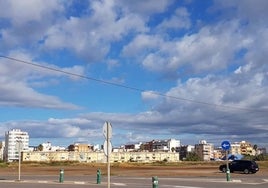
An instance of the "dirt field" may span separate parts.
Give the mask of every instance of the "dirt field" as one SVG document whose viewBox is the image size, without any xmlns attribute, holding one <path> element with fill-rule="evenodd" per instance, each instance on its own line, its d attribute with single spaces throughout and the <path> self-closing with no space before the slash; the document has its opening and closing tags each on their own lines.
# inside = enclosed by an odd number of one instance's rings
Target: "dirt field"
<svg viewBox="0 0 268 188">
<path fill-rule="evenodd" d="M 129 163 L 121 163 L 111 164 L 111 176 L 136 176 L 149 177 L 156 176 L 163 177 L 167 176 L 172 177 L 186 177 L 190 176 L 201 177 L 210 177 L 223 176 L 225 175 L 218 170 L 218 166 L 223 163 L 216 162 L 198 163 L 190 162 L 192 163 L 184 163 L 168 164 L 151 164 Z M 100 169 L 103 176 L 107 175 L 107 168 L 106 164 L 83 164 L 59 164 L 55 165 L 43 164 L 21 164 L 21 173 L 24 175 L 53 175 L 58 176 L 60 169 L 64 169 L 65 176 L 75 176 L 96 175 L 97 170 Z M 13 164 L 6 167 L 0 167 L 0 175 L 16 175 L 18 172 L 18 164 Z M 268 162 L 259 163 L 260 171 L 255 174 L 259 175 L 268 177 Z M 236 177 L 236 174 L 232 175 Z"/>
</svg>

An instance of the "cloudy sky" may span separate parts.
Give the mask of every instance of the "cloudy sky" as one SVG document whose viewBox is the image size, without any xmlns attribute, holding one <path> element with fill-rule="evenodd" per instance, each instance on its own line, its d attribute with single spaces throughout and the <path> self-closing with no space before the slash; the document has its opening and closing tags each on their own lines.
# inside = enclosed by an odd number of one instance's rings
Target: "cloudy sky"
<svg viewBox="0 0 268 188">
<path fill-rule="evenodd" d="M 202 139 L 219 146 L 223 140 L 236 141 L 246 140 L 259 146 L 268 147 L 268 20 L 268 0 L 203 0 L 68 0 L 26 0 L 0 0 L 0 138 L 4 139 L 5 132 L 15 127 L 28 132 L 30 136 L 30 144 L 34 145 L 49 141 L 54 145 L 67 146 L 75 142 L 88 142 L 92 144 L 102 144 L 104 140 L 102 128 L 105 121 L 111 122 L 113 127 L 112 145 L 117 146 L 123 144 L 156 139 L 166 139 L 173 138 L 181 140 L 181 144 L 193 144 Z"/>
</svg>

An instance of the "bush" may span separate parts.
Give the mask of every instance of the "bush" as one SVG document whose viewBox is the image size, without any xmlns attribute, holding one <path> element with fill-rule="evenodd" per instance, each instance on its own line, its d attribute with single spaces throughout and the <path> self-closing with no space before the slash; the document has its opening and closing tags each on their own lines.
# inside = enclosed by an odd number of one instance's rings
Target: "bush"
<svg viewBox="0 0 268 188">
<path fill-rule="evenodd" d="M 243 158 L 243 159 L 248 160 L 263 161 L 268 161 L 268 154 L 262 154 L 255 156 L 249 155 L 245 155 Z"/>
<path fill-rule="evenodd" d="M 194 152 L 189 152 L 186 156 L 185 162 L 186 161 L 202 161 L 202 159 Z"/>
</svg>

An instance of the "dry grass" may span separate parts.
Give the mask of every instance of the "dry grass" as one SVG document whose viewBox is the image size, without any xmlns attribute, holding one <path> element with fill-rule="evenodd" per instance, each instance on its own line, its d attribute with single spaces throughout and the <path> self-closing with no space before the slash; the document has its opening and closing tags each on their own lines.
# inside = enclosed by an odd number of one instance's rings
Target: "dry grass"
<svg viewBox="0 0 268 188">
<path fill-rule="evenodd" d="M 218 166 L 225 162 L 190 162 L 168 163 L 111 163 L 111 175 L 118 176 L 141 176 L 145 177 L 158 176 L 196 176 L 201 177 L 222 176 L 223 174 L 218 170 Z M 58 163 L 22 163 L 21 170 L 24 175 L 53 175 L 58 176 L 60 169 L 64 169 L 66 177 L 69 175 L 72 176 L 96 175 L 97 170 L 100 169 L 103 175 L 106 175 L 107 169 L 107 164 L 100 163 L 87 163 L 67 162 L 65 163 L 62 162 Z M 7 174 L 16 175 L 18 167 L 18 163 L 11 163 L 4 167 L 0 167 L 0 175 L 9 175 Z M 258 162 L 260 170 L 257 174 L 267 176 L 268 174 L 268 161 L 263 162 Z"/>
</svg>

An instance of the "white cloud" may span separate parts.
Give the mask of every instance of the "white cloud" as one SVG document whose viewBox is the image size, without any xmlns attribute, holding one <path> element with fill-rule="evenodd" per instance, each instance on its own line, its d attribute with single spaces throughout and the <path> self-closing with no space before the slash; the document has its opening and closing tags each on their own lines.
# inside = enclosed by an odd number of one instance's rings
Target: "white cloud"
<svg viewBox="0 0 268 188">
<path fill-rule="evenodd" d="M 44 39 L 44 47 L 50 49 L 60 49 L 65 48 L 75 52 L 75 53 L 88 60 L 90 64 L 92 62 L 98 61 L 103 58 L 107 54 L 110 49 L 110 43 L 114 41 L 121 40 L 123 36 L 127 35 L 129 32 L 136 31 L 146 31 L 145 23 L 140 16 L 133 14 L 124 14 L 120 15 L 114 10 L 116 6 L 112 1 L 95 1 L 91 3 L 92 15 L 89 17 L 83 17 L 79 18 L 75 17 L 70 17 L 70 18 L 59 23 L 50 28 Z"/>
<path fill-rule="evenodd" d="M 135 57 L 138 54 L 142 53 L 143 51 L 150 50 L 156 48 L 158 41 L 157 37 L 154 37 L 149 35 L 145 35 L 141 34 L 142 35 L 137 35 L 128 45 L 124 46 L 123 51 L 122 49 L 122 54 L 125 56 Z"/>
<path fill-rule="evenodd" d="M 58 12 L 62 11 L 63 9 L 62 5 L 59 2 L 61 1 L 53 0 L 45 0 L 47 1 L 39 0 L 29 0 L 25 1 L 9 0 L 10 1 L 1 0 L 0 3 L 0 7 L 4 7 L 1 11 L 0 16 L 2 17 L 11 19 L 14 25 L 22 25 L 26 23 L 31 21 L 35 21 L 39 22 L 46 18 L 50 17 L 52 13 L 57 11 Z"/>
<path fill-rule="evenodd" d="M 141 96 L 142 94 L 142 99 L 146 101 L 147 100 L 155 100 L 159 98 L 159 94 L 158 96 L 157 92 L 153 91 L 144 91 L 146 92 L 142 92 Z"/>
<path fill-rule="evenodd" d="M 1 42 L 0 45 L 0 49 L 4 52 L 8 52 L 9 50 L 20 49 L 31 49 L 37 52 L 38 46 L 38 42 L 42 40 L 48 28 L 58 19 L 60 20 L 59 14 L 57 18 L 54 17 L 54 15 L 63 11 L 63 7 L 60 1 L 52 0 L 45 1 L 39 0 L 30 0 L 26 2 L 13 0 L 8 1 L 0 0 L 0 7 L 5 7 L 0 10 L 0 17 L 8 24 L 4 24 L 0 31 L 0 38 Z"/>
<path fill-rule="evenodd" d="M 157 53 L 150 53 L 144 58 L 143 64 L 147 69 L 155 71 L 163 71 L 174 72 L 174 70 L 178 70 L 183 67 L 186 68 L 187 72 L 199 73 L 203 73 L 224 70 L 232 61 L 235 52 L 243 47 L 248 47 L 246 46 L 241 46 L 241 37 L 239 33 L 234 31 L 238 29 L 238 25 L 234 22 L 235 23 L 229 22 L 231 23 L 220 23 L 219 25 L 212 27 L 205 27 L 201 29 L 198 33 L 190 35 L 185 36 L 181 39 L 173 41 L 166 41 L 161 44 L 158 49 Z M 223 28 L 225 28 L 223 33 Z"/>
<path fill-rule="evenodd" d="M 265 0 L 251 1 L 253 0 L 245 0 L 241 1 L 237 0 L 227 0 L 223 2 L 224 1 L 218 0 L 214 0 L 215 5 L 214 9 L 215 8 L 218 10 L 227 10 L 227 15 L 230 14 L 235 17 L 244 21 L 249 21 L 253 23 L 254 24 L 252 25 L 261 23 L 266 22 L 264 18 L 268 16 L 267 10 L 268 6 L 268 2 Z M 232 7 L 236 9 L 236 11 L 230 11 L 233 10 Z"/>
<path fill-rule="evenodd" d="M 54 71 L 47 69 L 38 67 L 21 62 L 12 61 L 7 59 L 2 58 L 0 59 L 1 65 L 0 63 L 1 71 L 0 69 L 1 76 L 0 83 L 0 91 L 2 94 L 0 98 L 0 104 L 4 106 L 30 107 L 39 108 L 67 109 L 78 109 L 78 106 L 73 104 L 64 102 L 59 98 L 55 96 L 43 94 L 31 87 L 35 85 L 41 86 L 49 86 L 44 82 L 50 82 L 52 80 L 46 80 L 47 77 L 61 77 L 66 75 L 60 72 Z M 11 56 L 20 60 L 38 65 L 50 67 L 50 65 L 46 65 L 31 61 L 32 57 L 24 53 L 16 52 L 12 52 Z M 76 74 L 83 75 L 84 69 L 81 67 L 77 66 L 65 68 L 60 68 L 53 65 L 53 69 L 59 70 L 66 71 Z"/>
<path fill-rule="evenodd" d="M 139 0 L 134 0 L 136 1 L 128 0 L 117 0 L 116 2 L 123 6 L 123 7 L 131 12 L 132 12 L 145 15 L 151 15 L 151 14 L 164 12 L 168 7 L 170 5 L 175 1 L 173 0 L 158 0 L 156 4 L 155 0 L 145 0 L 147 1 Z"/>
<path fill-rule="evenodd" d="M 71 118 L 66 119 L 50 118 L 48 119 L 48 123 L 53 124 L 59 124 L 57 125 L 64 124 L 73 124 L 82 125 L 86 125 L 90 124 L 91 121 L 87 119 L 81 118 L 75 118 L 71 119 Z"/>
<path fill-rule="evenodd" d="M 189 29 L 192 24 L 191 25 L 190 15 L 186 8 L 182 7 L 176 10 L 174 15 L 170 18 L 165 20 L 156 27 L 161 30 L 176 29 Z"/>
</svg>

